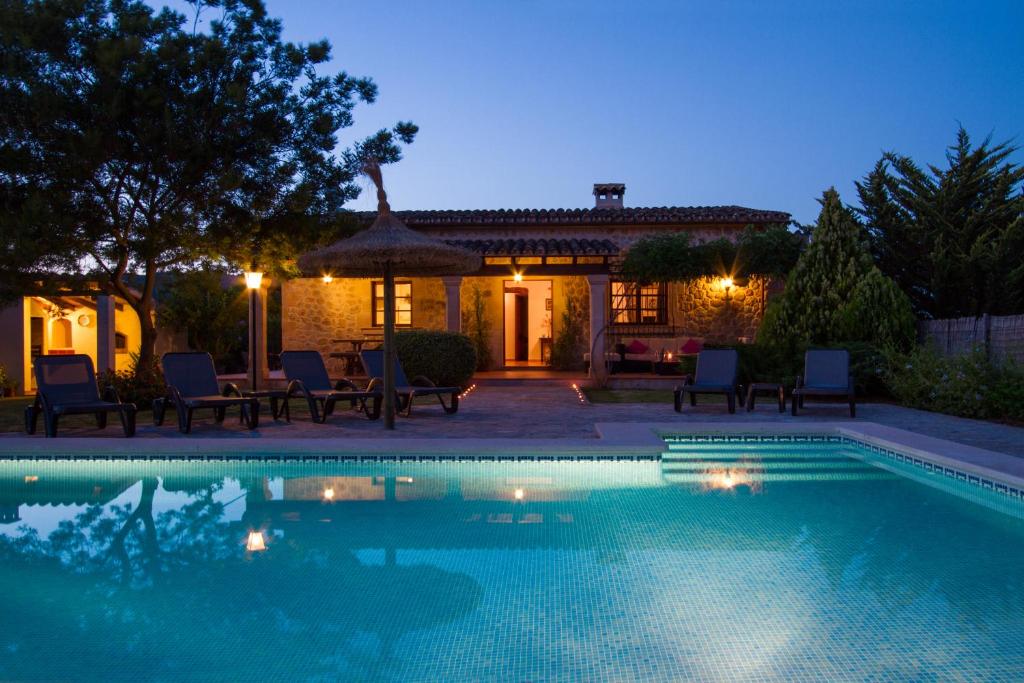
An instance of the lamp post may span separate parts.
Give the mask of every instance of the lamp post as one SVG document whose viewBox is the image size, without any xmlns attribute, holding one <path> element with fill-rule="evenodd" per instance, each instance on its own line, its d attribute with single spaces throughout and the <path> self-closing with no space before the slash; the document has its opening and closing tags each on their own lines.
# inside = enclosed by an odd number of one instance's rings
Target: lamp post
<svg viewBox="0 0 1024 683">
<path fill-rule="evenodd" d="M 250 388 L 254 392 L 258 390 L 259 374 L 262 366 L 258 358 L 261 346 L 259 336 L 262 332 L 262 326 L 261 303 L 259 299 L 263 276 L 262 272 L 253 269 L 244 273 L 248 297 L 249 323 L 248 352 L 248 377 Z"/>
</svg>

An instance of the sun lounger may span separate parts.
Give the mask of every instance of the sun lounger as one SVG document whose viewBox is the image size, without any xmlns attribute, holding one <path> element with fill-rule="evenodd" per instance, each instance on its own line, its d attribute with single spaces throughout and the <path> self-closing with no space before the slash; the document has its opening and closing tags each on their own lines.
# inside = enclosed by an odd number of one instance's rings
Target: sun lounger
<svg viewBox="0 0 1024 683">
<path fill-rule="evenodd" d="M 851 417 L 856 417 L 856 411 L 854 383 L 849 370 L 849 352 L 843 348 L 836 350 L 810 350 L 806 352 L 804 374 L 797 377 L 791 403 L 792 415 L 796 416 L 799 408 L 803 408 L 805 397 L 826 398 L 844 398 L 848 402 Z"/>
<path fill-rule="evenodd" d="M 397 411 L 407 416 L 411 413 L 414 398 L 422 396 L 436 396 L 447 414 L 457 413 L 461 387 L 438 387 L 430 379 L 420 376 L 414 377 L 411 382 L 407 379 L 400 362 L 395 359 L 395 389 L 397 397 Z M 360 356 L 368 375 L 372 378 L 367 388 L 368 391 L 382 389 L 384 365 L 383 350 L 363 350 Z M 445 394 L 450 397 L 447 404 L 444 398 Z"/>
<path fill-rule="evenodd" d="M 682 412 L 683 399 L 688 393 L 691 406 L 697 406 L 696 398 L 698 394 L 725 394 L 729 413 L 735 413 L 736 400 L 741 400 L 741 387 L 737 384 L 738 368 L 738 353 L 732 349 L 717 349 L 715 350 L 704 350 L 699 353 L 694 377 L 686 376 L 684 384 L 674 389 L 674 407 L 677 412 Z"/>
<path fill-rule="evenodd" d="M 346 400 L 354 409 L 357 405 L 369 420 L 374 420 L 380 416 L 383 394 L 379 391 L 360 391 L 356 385 L 346 379 L 339 380 L 332 386 L 321 355 L 318 351 L 286 351 L 281 354 L 281 361 L 288 383 L 286 402 L 292 396 L 302 396 L 307 400 L 313 422 L 323 423 L 332 413 L 337 402 Z"/>
<path fill-rule="evenodd" d="M 161 362 L 168 393 L 166 397 L 157 399 L 153 405 L 154 425 L 162 426 L 168 404 L 176 410 L 179 429 L 184 434 L 190 433 L 193 413 L 196 409 L 213 409 L 215 420 L 219 423 L 223 422 L 227 408 L 239 405 L 242 417 L 249 429 L 257 429 L 259 416 L 259 399 L 252 397 L 244 397 L 238 387 L 231 382 L 226 385 L 222 393 L 219 389 L 217 377 L 212 357 L 207 352 L 175 352 L 164 354 Z"/>
<path fill-rule="evenodd" d="M 118 412 L 125 436 L 130 437 L 136 433 L 136 406 L 131 403 L 122 403 L 112 387 L 107 387 L 101 397 L 91 357 L 77 353 L 76 355 L 40 356 L 34 359 L 34 372 L 37 388 L 35 401 L 25 409 L 25 425 L 27 434 L 35 434 L 39 414 L 43 414 L 46 437 L 56 437 L 59 418 L 65 415 L 82 414 L 95 414 L 98 429 L 106 428 L 108 412 Z"/>
</svg>

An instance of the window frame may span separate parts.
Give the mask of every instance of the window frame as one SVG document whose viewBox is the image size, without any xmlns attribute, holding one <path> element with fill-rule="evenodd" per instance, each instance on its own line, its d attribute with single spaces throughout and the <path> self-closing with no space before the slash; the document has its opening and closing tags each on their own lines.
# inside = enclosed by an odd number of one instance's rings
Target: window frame
<svg viewBox="0 0 1024 683">
<path fill-rule="evenodd" d="M 413 324 L 413 289 L 411 280 L 395 280 L 396 291 L 395 304 L 395 326 L 403 328 L 411 328 Z M 378 297 L 377 292 L 378 285 L 383 289 L 383 280 L 373 280 L 371 283 L 371 327 L 383 327 L 383 315 L 384 311 L 383 304 L 383 293 Z M 408 303 L 409 323 L 398 323 L 399 302 L 402 299 L 408 299 Z M 407 297 L 398 297 L 398 287 L 401 285 L 408 285 L 409 289 L 409 293 Z M 380 311 L 378 315 L 378 301 L 381 301 Z"/>
<path fill-rule="evenodd" d="M 612 280 L 609 284 L 609 312 L 612 326 L 663 325 L 668 325 L 668 300 L 667 283 L 662 282 L 645 285 L 625 280 Z M 616 293 L 616 285 L 631 287 L 631 291 L 623 293 Z M 644 314 L 653 311 L 655 315 L 655 321 L 644 321 Z M 629 312 L 634 320 L 623 320 L 619 317 L 625 312 Z M 655 298 L 656 303 L 654 308 L 645 305 L 650 298 Z M 625 300 L 625 305 L 616 306 L 618 300 Z"/>
</svg>

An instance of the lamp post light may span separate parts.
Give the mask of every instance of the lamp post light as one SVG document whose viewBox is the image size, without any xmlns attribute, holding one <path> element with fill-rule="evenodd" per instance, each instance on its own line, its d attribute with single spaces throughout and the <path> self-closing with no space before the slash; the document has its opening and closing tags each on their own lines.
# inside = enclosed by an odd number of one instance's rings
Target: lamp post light
<svg viewBox="0 0 1024 683">
<path fill-rule="evenodd" d="M 260 292 L 263 276 L 261 271 L 251 270 L 244 273 L 248 297 L 249 318 L 248 361 L 249 386 L 252 391 L 258 391 L 259 376 L 262 365 L 258 357 L 261 346 L 259 336 L 262 332 L 263 322 L 261 312 Z"/>
</svg>

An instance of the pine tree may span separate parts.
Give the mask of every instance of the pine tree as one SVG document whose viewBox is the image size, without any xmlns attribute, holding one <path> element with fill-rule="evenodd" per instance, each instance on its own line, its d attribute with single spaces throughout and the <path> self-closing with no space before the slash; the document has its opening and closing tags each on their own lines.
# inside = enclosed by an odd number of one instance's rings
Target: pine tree
<svg viewBox="0 0 1024 683">
<path fill-rule="evenodd" d="M 808 246 L 788 276 L 785 291 L 762 326 L 761 339 L 794 348 L 806 345 L 825 345 L 854 341 L 868 342 L 881 346 L 905 346 L 913 337 L 914 318 L 907 297 L 875 266 L 864 240 L 864 230 L 850 210 L 842 205 L 838 192 L 832 187 L 821 198 L 822 209 Z"/>
</svg>

